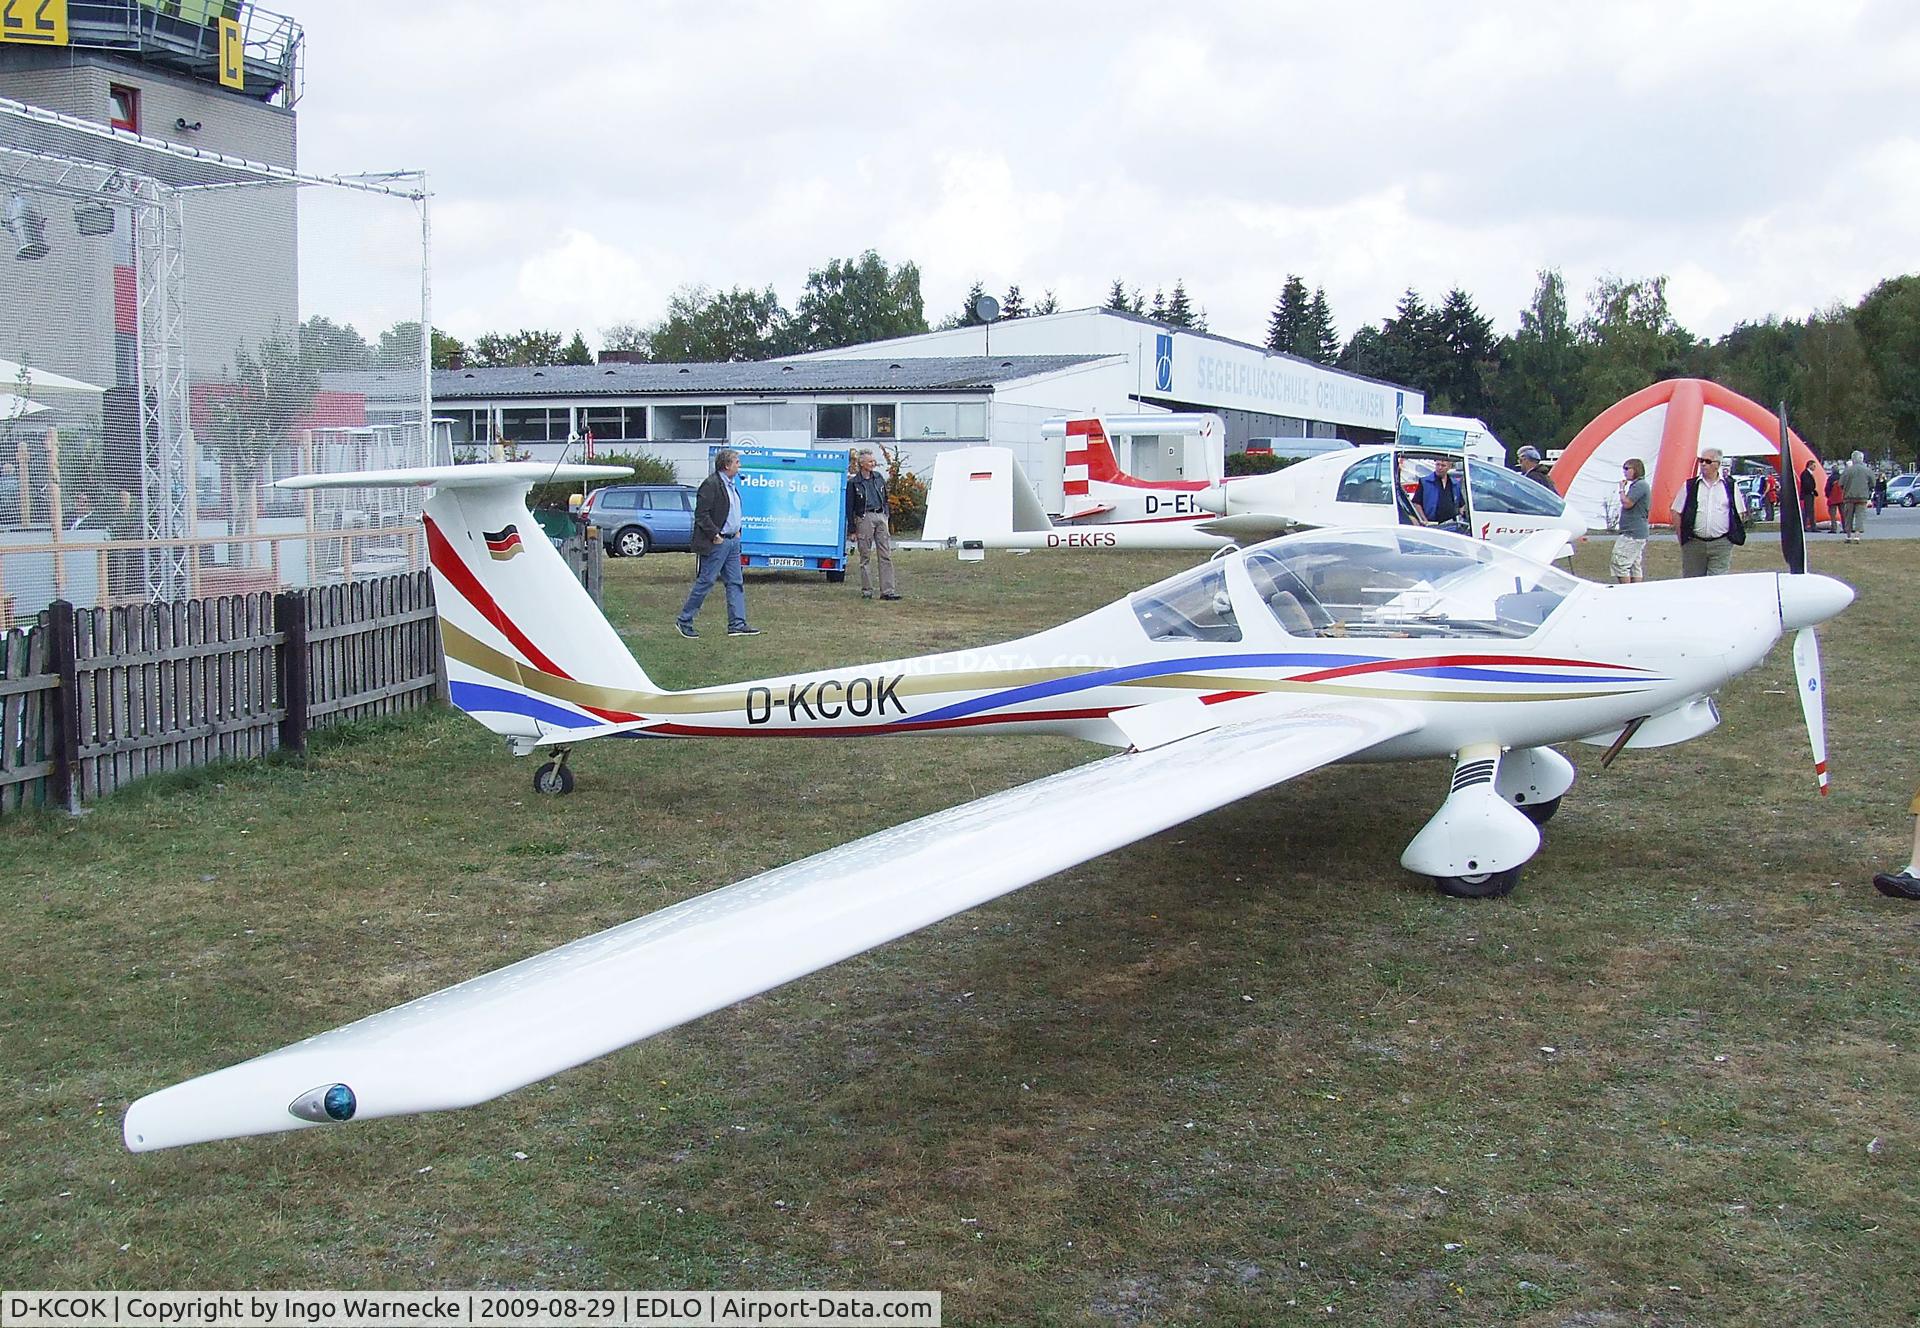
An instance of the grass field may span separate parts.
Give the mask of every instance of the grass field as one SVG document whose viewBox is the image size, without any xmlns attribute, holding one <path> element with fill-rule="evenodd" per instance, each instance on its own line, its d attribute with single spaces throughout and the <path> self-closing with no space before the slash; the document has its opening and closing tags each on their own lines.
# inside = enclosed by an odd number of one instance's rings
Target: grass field
<svg viewBox="0 0 1920 1328">
<path fill-rule="evenodd" d="M 1247 801 L 770 994 L 479 1109 L 132 1157 L 121 1148 L 119 1118 L 132 1098 L 848 838 L 1098 755 L 1069 741 L 979 737 L 767 743 L 609 743 L 581 750 L 575 796 L 545 800 L 485 733 L 452 714 L 327 739 L 309 759 L 154 780 L 74 818 L 24 816 L 2 822 L 0 1285 L 18 1287 L 939 1288 L 949 1324 L 1402 1323 L 1912 1323 L 1920 1313 L 1919 907 L 1877 897 L 1868 876 L 1905 859 L 1919 762 L 1911 652 L 1920 543 L 1815 550 L 1861 599 L 1824 632 L 1836 792 L 1815 798 L 1785 647 L 1722 697 L 1726 724 L 1699 742 L 1599 766 L 1597 749 L 1570 747 L 1581 776 L 1511 899 L 1447 901 L 1397 866 L 1399 851 L 1444 795 L 1444 764 L 1334 768 Z M 995 558 L 983 567 L 903 555 L 904 603 L 881 605 L 812 580 L 750 582 L 760 639 L 680 641 L 670 627 L 691 564 L 673 555 L 610 564 L 610 612 L 659 680 L 681 685 L 1000 639 L 1094 606 L 1190 558 Z M 1754 544 L 1737 569 L 1777 567 L 1776 551 Z M 1587 546 L 1576 569 L 1601 576 L 1606 547 Z M 1672 546 L 1657 545 L 1653 573 L 1677 574 Z"/>
</svg>

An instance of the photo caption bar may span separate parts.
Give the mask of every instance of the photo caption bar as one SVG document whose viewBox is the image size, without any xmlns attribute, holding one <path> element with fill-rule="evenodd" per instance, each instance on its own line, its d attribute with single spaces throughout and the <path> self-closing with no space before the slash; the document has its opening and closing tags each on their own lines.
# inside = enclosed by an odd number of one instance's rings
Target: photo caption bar
<svg viewBox="0 0 1920 1328">
<path fill-rule="evenodd" d="M 106 1292 L 10 1291 L 0 1297 L 0 1328 L 309 1328 L 321 1324 L 343 1328 L 412 1328 L 418 1324 L 542 1328 L 830 1328 L 861 1324 L 869 1328 L 940 1328 L 941 1293 L 926 1291 L 414 1292 L 364 1293 L 333 1291 L 257 1292 L 131 1291 Z"/>
</svg>

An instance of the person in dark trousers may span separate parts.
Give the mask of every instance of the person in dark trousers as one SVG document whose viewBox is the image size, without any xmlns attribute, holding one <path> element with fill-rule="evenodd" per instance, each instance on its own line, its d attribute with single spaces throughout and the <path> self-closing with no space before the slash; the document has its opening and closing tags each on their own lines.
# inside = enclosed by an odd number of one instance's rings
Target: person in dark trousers
<svg viewBox="0 0 1920 1328">
<path fill-rule="evenodd" d="M 899 601 L 891 553 L 889 510 L 886 478 L 877 471 L 877 457 L 871 449 L 863 449 L 858 453 L 856 473 L 847 482 L 846 496 L 849 533 L 859 549 L 862 598 L 872 598 L 875 591 L 869 562 L 876 553 L 878 558 L 880 598 L 885 601 Z"/>
<path fill-rule="evenodd" d="M 724 581 L 728 618 L 728 636 L 753 636 L 761 633 L 747 622 L 741 559 L 742 512 L 736 479 L 741 464 L 738 451 L 724 447 L 715 454 L 715 469 L 700 486 L 696 497 L 692 548 L 698 560 L 695 580 L 676 622 L 681 637 L 698 637 L 692 622 L 716 580 Z"/>
<path fill-rule="evenodd" d="M 1527 445 L 1520 448 L 1517 455 L 1519 473 L 1557 493 L 1556 488 L 1548 470 L 1543 464 L 1542 453 L 1535 447 Z"/>
<path fill-rule="evenodd" d="M 1681 545 L 1682 577 L 1726 574 L 1730 569 L 1733 546 L 1745 543 L 1745 532 L 1739 510 L 1739 502 L 1731 477 L 1722 471 L 1720 450 L 1708 447 L 1700 456 L 1698 475 L 1689 478 L 1675 494 L 1671 506 L 1676 534 Z"/>
<path fill-rule="evenodd" d="M 1819 486 L 1814 473 L 1814 462 L 1810 459 L 1801 472 L 1798 483 L 1801 506 L 1801 514 L 1804 531 L 1813 532 L 1816 526 L 1815 513 L 1815 504 Z"/>
<path fill-rule="evenodd" d="M 1444 526 L 1457 524 L 1462 520 L 1465 504 L 1464 492 L 1459 477 L 1452 474 L 1451 460 L 1443 456 L 1435 459 L 1433 470 L 1420 479 L 1417 492 L 1417 502 L 1421 513 L 1429 524 Z"/>
<path fill-rule="evenodd" d="M 1920 900 L 1920 791 L 1916 793 L 1909 809 L 1916 817 L 1912 856 L 1906 866 L 1899 871 L 1875 874 L 1873 884 L 1880 893 L 1889 897 Z"/>
</svg>

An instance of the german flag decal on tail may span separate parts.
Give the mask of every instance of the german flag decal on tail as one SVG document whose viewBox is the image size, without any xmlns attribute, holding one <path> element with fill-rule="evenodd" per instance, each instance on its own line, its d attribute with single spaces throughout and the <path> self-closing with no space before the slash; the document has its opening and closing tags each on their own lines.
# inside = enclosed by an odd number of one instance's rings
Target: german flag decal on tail
<svg viewBox="0 0 1920 1328">
<path fill-rule="evenodd" d="M 516 525 L 511 524 L 497 532 L 483 532 L 483 537 L 491 557 L 496 560 L 508 560 L 522 552 L 522 541 Z"/>
</svg>

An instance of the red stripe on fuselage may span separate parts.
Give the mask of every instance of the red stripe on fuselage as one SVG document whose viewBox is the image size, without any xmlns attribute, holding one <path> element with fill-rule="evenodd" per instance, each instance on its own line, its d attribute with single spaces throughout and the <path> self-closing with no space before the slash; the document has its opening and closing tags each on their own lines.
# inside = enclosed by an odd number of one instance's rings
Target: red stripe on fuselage
<svg viewBox="0 0 1920 1328">
<path fill-rule="evenodd" d="M 516 647 L 534 667 L 550 676 L 569 681 L 576 680 L 541 651 L 512 621 L 460 558 L 458 553 L 433 520 L 423 514 L 423 522 L 427 536 L 431 563 L 447 582 Z M 637 714 L 582 705 L 582 709 L 610 722 L 625 722 L 640 718 Z"/>
<path fill-rule="evenodd" d="M 792 738 L 856 736 L 877 736 L 910 732 L 934 731 L 1004 723 L 1104 719 L 1115 710 L 1131 707 L 1100 707 L 1084 709 L 977 715 L 937 721 L 902 721 L 891 724 L 834 726 L 825 724 L 804 728 L 757 729 L 668 723 L 644 730 L 644 734 L 678 737 L 783 737 Z"/>
<path fill-rule="evenodd" d="M 1303 673 L 1291 676 L 1289 682 L 1316 682 L 1369 673 L 1416 670 L 1421 668 L 1470 666 L 1474 665 L 1553 666 L 1639 671 L 1632 666 L 1600 662 L 1547 657 L 1534 657 L 1503 655 L 1463 654 L 1399 660 L 1383 660 Z"/>
</svg>

